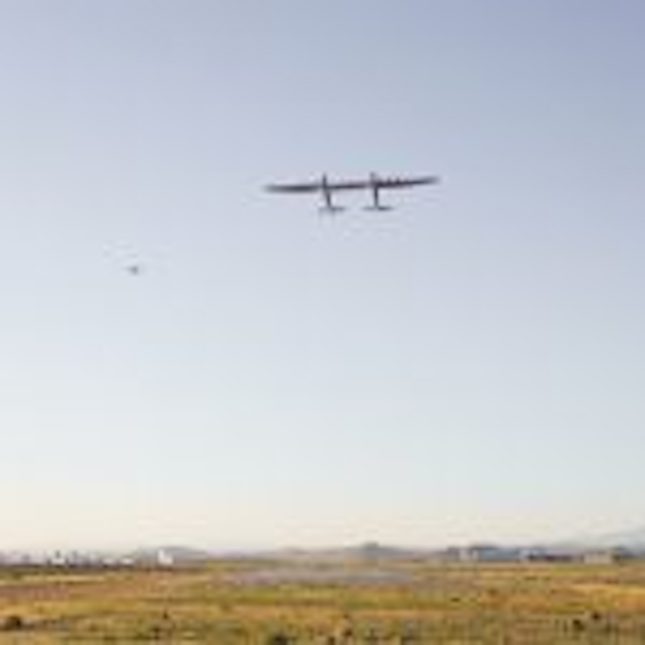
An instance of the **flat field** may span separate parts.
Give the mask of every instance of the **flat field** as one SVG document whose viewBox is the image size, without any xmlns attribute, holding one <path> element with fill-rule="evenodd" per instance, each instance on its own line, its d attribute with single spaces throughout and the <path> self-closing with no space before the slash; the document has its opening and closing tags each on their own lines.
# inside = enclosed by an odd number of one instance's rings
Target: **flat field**
<svg viewBox="0 0 645 645">
<path fill-rule="evenodd" d="M 645 643 L 645 563 L 630 563 L 609 565 L 557 564 L 433 564 L 413 562 L 354 564 L 286 564 L 282 562 L 223 561 L 192 568 L 103 570 L 15 568 L 0 569 L 0 643 L 122 643 L 156 641 L 169 643 L 268 644 L 303 643 L 339 644 L 362 643 L 528 644 Z"/>
</svg>

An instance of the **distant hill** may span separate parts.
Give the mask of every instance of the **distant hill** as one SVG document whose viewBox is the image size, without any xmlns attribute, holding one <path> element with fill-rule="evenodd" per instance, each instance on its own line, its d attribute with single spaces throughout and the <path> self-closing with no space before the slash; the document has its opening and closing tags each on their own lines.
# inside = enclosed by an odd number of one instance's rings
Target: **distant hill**
<svg viewBox="0 0 645 645">
<path fill-rule="evenodd" d="M 349 558 L 364 561 L 405 560 L 421 557 L 428 556 L 428 551 L 423 550 L 383 545 L 375 542 L 368 542 L 352 547 L 348 547 L 339 551 Z"/>
<path fill-rule="evenodd" d="M 286 549 L 262 554 L 266 557 L 289 561 L 342 563 L 361 562 L 378 562 L 415 559 L 427 557 L 431 552 L 423 549 L 410 549 L 384 545 L 374 542 L 367 542 L 362 544 L 344 547 L 337 547 L 317 549 Z"/>
<path fill-rule="evenodd" d="M 645 527 L 642 527 L 624 531 L 608 533 L 595 536 L 589 536 L 573 540 L 572 543 L 583 548 L 601 548 L 624 547 L 636 552 L 645 552 Z"/>
</svg>

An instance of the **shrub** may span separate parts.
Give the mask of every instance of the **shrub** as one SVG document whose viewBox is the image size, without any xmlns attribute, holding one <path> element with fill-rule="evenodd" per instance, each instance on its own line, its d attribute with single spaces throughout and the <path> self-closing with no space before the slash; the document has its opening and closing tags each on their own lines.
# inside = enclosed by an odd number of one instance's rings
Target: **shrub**
<svg viewBox="0 0 645 645">
<path fill-rule="evenodd" d="M 25 621 L 20 615 L 16 614 L 12 614 L 5 617 L 2 625 L 4 630 L 8 631 L 12 631 L 19 630 L 25 627 Z"/>
<path fill-rule="evenodd" d="M 291 640 L 286 634 L 279 632 L 269 636 L 267 640 L 267 645 L 290 645 Z"/>
</svg>

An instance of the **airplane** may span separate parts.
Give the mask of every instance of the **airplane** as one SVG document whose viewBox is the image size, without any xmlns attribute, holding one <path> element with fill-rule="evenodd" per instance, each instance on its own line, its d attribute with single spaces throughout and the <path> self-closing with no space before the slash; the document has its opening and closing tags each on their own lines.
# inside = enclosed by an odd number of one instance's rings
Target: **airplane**
<svg viewBox="0 0 645 645">
<path fill-rule="evenodd" d="M 133 263 L 126 266 L 125 269 L 126 272 L 133 276 L 140 276 L 143 270 L 142 266 L 139 264 Z"/>
<path fill-rule="evenodd" d="M 316 181 L 291 184 L 269 184 L 265 189 L 271 192 L 296 193 L 307 193 L 318 192 L 322 193 L 324 204 L 319 212 L 333 214 L 343 211 L 345 207 L 334 205 L 332 198 L 333 193 L 337 191 L 358 190 L 370 190 L 372 195 L 372 203 L 364 210 L 379 211 L 390 211 L 393 207 L 381 204 L 379 191 L 383 189 L 405 188 L 422 185 L 439 183 L 439 176 L 429 176 L 410 178 L 391 178 L 381 177 L 372 172 L 367 180 L 347 181 L 330 181 L 325 173 L 320 180 Z"/>
</svg>

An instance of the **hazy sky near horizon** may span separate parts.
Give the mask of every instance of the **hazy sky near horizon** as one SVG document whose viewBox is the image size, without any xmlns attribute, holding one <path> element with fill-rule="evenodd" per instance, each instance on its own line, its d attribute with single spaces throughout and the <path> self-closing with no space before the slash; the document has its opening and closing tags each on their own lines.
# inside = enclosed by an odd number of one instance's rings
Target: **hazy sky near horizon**
<svg viewBox="0 0 645 645">
<path fill-rule="evenodd" d="M 181 542 L 214 547 L 344 543 L 369 540 L 423 545 L 477 539 L 537 539 L 645 525 L 645 400 L 643 175 L 645 171 L 645 4 L 635 1 L 398 0 L 299 2 L 295 0 L 92 0 L 0 0 L 0 176 L 2 321 L 0 327 L 0 513 L 0 548 Z M 276 196 L 261 191 L 267 182 L 364 176 L 372 170 L 387 174 L 440 174 L 442 185 L 384 195 L 398 210 L 375 214 L 362 211 L 368 195 L 340 196 L 351 209 L 337 218 L 319 218 L 316 196 Z M 140 262 L 144 272 L 135 278 L 123 268 Z"/>
</svg>

